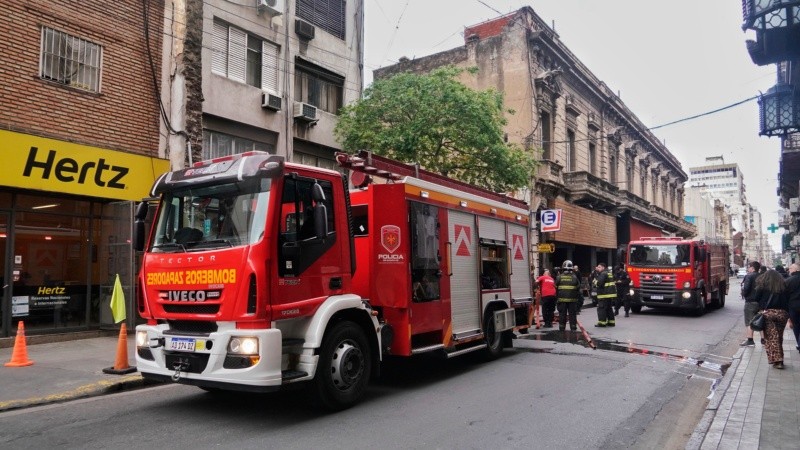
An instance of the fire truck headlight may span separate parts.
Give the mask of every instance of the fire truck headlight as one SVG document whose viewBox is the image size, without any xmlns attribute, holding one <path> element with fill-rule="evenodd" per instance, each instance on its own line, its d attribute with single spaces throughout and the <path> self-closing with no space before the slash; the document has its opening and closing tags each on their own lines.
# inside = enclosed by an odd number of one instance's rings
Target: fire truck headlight
<svg viewBox="0 0 800 450">
<path fill-rule="evenodd" d="M 685 289 L 689 289 L 691 286 L 690 282 L 689 281 L 685 281 L 683 284 L 683 288 Z"/>
<path fill-rule="evenodd" d="M 689 299 L 691 297 L 691 293 L 686 291 L 682 293 L 682 298 L 685 299 Z"/>
<path fill-rule="evenodd" d="M 148 341 L 147 332 L 145 331 L 138 331 L 136 334 L 136 346 L 139 347 L 143 347 L 147 346 Z"/>
<path fill-rule="evenodd" d="M 242 355 L 249 355 L 258 354 L 258 338 L 254 337 L 232 337 L 228 345 L 228 352 L 230 353 Z"/>
</svg>

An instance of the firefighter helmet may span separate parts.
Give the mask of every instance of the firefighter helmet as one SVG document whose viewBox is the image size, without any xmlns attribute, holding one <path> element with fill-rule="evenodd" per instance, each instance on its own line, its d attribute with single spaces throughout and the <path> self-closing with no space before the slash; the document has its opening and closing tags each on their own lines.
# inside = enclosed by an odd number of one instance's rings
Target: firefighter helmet
<svg viewBox="0 0 800 450">
<path fill-rule="evenodd" d="M 565 260 L 562 265 L 562 269 L 565 270 L 573 270 L 573 264 L 571 260 Z"/>
</svg>

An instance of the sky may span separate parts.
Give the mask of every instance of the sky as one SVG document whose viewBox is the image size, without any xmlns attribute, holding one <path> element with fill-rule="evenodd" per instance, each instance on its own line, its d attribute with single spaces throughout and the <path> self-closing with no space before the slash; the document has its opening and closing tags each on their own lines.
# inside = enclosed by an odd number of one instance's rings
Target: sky
<svg viewBox="0 0 800 450">
<path fill-rule="evenodd" d="M 613 91 L 618 91 L 623 102 L 647 127 L 654 127 L 728 106 L 765 92 L 776 83 L 776 65 L 760 67 L 753 64 L 746 49 L 745 40 L 754 38 L 740 28 L 743 22 L 741 3 L 735 0 L 409 0 L 365 0 L 365 85 L 371 84 L 373 70 L 397 63 L 400 57 L 417 58 L 463 46 L 463 28 L 529 6 L 560 35 L 560 39 L 581 62 Z M 738 163 L 744 178 L 747 200 L 761 212 L 764 232 L 769 234 L 773 250 L 780 251 L 780 234 L 770 234 L 765 228 L 778 220 L 778 199 L 776 194 L 781 140 L 759 136 L 759 108 L 756 100 L 699 118 L 652 131 L 678 159 L 687 175 L 690 167 L 704 165 L 706 157 L 723 156 L 725 163 Z"/>
</svg>

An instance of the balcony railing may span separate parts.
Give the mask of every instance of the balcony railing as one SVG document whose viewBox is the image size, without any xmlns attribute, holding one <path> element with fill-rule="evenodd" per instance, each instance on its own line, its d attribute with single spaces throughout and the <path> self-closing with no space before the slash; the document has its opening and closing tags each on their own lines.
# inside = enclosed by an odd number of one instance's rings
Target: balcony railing
<svg viewBox="0 0 800 450">
<path fill-rule="evenodd" d="M 800 0 L 742 0 L 743 13 L 744 19 L 743 29 L 750 29 L 756 31 L 756 41 L 748 40 L 746 44 L 752 60 L 756 65 L 764 65 L 797 58 L 800 54 Z"/>
<path fill-rule="evenodd" d="M 780 136 L 800 131 L 800 96 L 795 91 L 794 86 L 780 84 L 769 89 L 767 93 L 762 95 L 759 99 L 760 115 L 760 134 L 768 136 Z"/>
</svg>

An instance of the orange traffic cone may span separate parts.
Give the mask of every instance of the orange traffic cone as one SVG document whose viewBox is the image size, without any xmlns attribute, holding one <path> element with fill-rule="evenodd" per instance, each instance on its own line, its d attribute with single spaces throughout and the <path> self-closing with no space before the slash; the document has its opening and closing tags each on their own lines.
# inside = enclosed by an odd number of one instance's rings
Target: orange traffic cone
<svg viewBox="0 0 800 450">
<path fill-rule="evenodd" d="M 27 352 L 26 341 L 24 329 L 24 322 L 20 321 L 18 324 L 17 334 L 15 340 L 15 344 L 10 362 L 6 363 L 5 366 L 10 367 L 21 367 L 33 365 L 33 361 L 29 360 Z"/>
<path fill-rule="evenodd" d="M 127 374 L 137 371 L 136 367 L 130 366 L 128 364 L 128 355 L 127 332 L 125 323 L 122 323 L 120 330 L 118 341 L 116 357 L 115 362 L 113 367 L 103 369 L 103 373 L 114 374 Z"/>
</svg>

